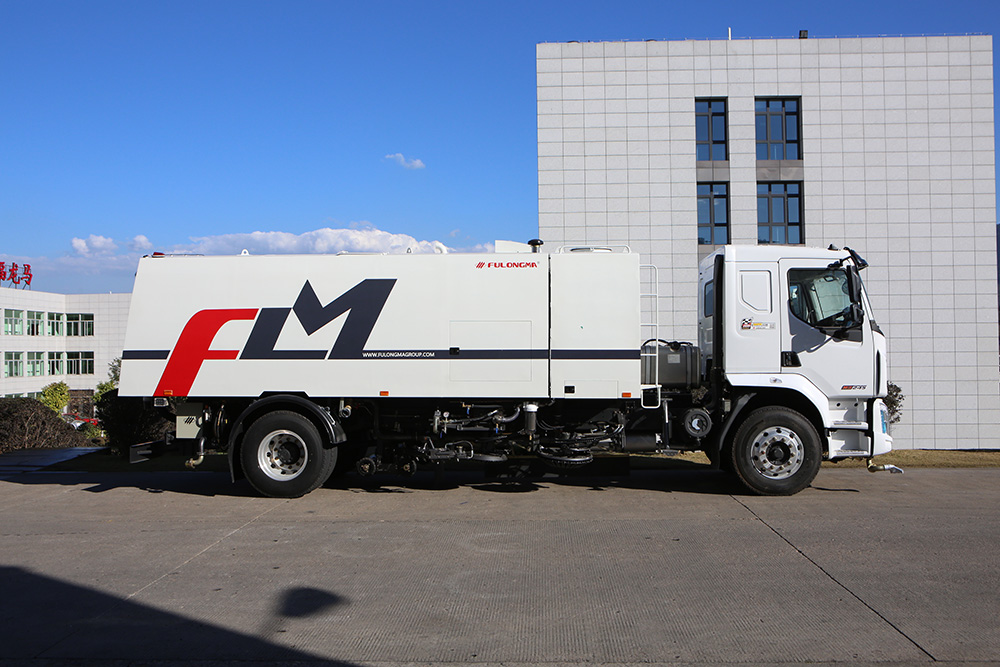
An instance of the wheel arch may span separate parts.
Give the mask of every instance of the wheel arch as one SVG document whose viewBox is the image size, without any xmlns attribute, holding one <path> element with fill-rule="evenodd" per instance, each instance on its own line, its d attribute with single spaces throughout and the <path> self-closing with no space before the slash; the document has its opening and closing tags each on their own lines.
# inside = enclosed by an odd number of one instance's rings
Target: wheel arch
<svg viewBox="0 0 1000 667">
<path fill-rule="evenodd" d="M 240 452 L 247 427 L 265 414 L 276 411 L 289 411 L 297 413 L 308 419 L 315 425 L 323 439 L 324 446 L 330 448 L 335 447 L 347 439 L 343 428 L 333 415 L 325 408 L 305 396 L 296 394 L 276 394 L 260 398 L 246 407 L 234 421 L 229 431 L 227 447 L 231 476 L 234 481 L 245 477 L 240 463 Z"/>
<path fill-rule="evenodd" d="M 829 454 L 829 440 L 822 416 L 813 401 L 808 397 L 794 389 L 764 387 L 752 387 L 738 394 L 734 401 L 734 405 L 739 405 L 739 396 L 744 395 L 750 397 L 740 405 L 738 413 L 732 415 L 732 419 L 727 426 L 721 445 L 723 450 L 732 446 L 735 435 L 741 421 L 758 409 L 768 407 L 784 407 L 798 412 L 811 422 L 819 436 L 824 456 Z"/>
<path fill-rule="evenodd" d="M 793 406 L 767 401 L 747 414 L 736 429 L 729 454 L 733 471 L 741 483 L 753 494 L 785 496 L 794 494 L 809 486 L 818 474 L 823 458 L 823 440 L 813 421 Z"/>
</svg>

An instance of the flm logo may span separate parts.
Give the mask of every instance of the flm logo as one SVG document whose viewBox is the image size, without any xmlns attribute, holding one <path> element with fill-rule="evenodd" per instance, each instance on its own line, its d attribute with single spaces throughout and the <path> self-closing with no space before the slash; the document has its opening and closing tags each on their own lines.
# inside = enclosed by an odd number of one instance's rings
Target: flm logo
<svg viewBox="0 0 1000 667">
<path fill-rule="evenodd" d="M 168 358 L 167 363 L 153 396 L 187 396 L 204 361 L 245 359 L 268 360 L 325 359 L 361 359 L 364 348 L 395 283 L 396 279 L 366 279 L 325 305 L 320 302 L 310 283 L 306 281 L 292 307 L 269 308 L 209 309 L 198 311 L 186 323 L 172 351 L 126 351 L 122 359 L 145 359 Z M 308 336 L 346 313 L 346 318 L 332 349 L 298 350 L 278 350 L 276 344 L 286 321 L 293 315 Z M 254 325 L 242 350 L 218 350 L 211 347 L 217 333 L 226 323 L 237 320 L 254 321 Z"/>
</svg>

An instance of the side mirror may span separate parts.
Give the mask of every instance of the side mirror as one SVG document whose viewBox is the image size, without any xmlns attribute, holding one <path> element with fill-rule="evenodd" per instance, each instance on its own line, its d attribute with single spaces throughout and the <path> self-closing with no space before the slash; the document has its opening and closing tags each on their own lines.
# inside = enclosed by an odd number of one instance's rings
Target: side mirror
<svg viewBox="0 0 1000 667">
<path fill-rule="evenodd" d="M 864 322 L 865 314 L 860 302 L 853 302 L 850 307 L 850 321 L 847 326 L 849 328 L 853 328 L 860 327 Z"/>
<path fill-rule="evenodd" d="M 861 283 L 857 268 L 853 266 L 848 266 L 846 271 L 847 277 L 847 282 L 850 301 L 854 304 L 860 305 L 862 301 L 861 292 Z"/>
<path fill-rule="evenodd" d="M 847 267 L 847 284 L 851 303 L 849 307 L 849 321 L 845 323 L 845 329 L 853 329 L 858 328 L 864 323 L 865 315 L 863 307 L 861 280 L 856 266 L 849 265 Z"/>
<path fill-rule="evenodd" d="M 842 314 L 845 318 L 842 325 L 835 330 L 829 331 L 829 335 L 836 340 L 851 340 L 859 343 L 861 339 L 861 328 L 865 319 L 865 313 L 860 303 L 852 303 Z"/>
</svg>

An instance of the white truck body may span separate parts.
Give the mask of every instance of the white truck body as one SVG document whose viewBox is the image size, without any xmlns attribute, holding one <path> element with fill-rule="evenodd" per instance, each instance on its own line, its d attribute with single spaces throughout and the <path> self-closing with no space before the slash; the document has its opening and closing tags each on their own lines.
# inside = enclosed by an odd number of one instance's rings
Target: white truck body
<svg viewBox="0 0 1000 667">
<path fill-rule="evenodd" d="M 639 263 L 637 254 L 536 254 L 526 255 L 492 254 L 184 257 L 142 258 L 137 276 L 126 337 L 125 367 L 120 392 L 137 396 L 255 397 L 274 392 L 300 392 L 312 397 L 475 398 L 615 398 L 639 396 Z M 322 309 L 351 294 L 351 309 L 326 322 Z M 189 339 L 195 347 L 177 344 Z"/>
<path fill-rule="evenodd" d="M 640 311 L 656 309 L 656 292 L 643 295 L 639 255 L 607 249 L 573 249 L 552 253 L 410 255 L 158 256 L 142 258 L 136 277 L 122 363 L 120 395 L 151 397 L 163 406 L 186 397 L 177 408 L 179 437 L 228 448 L 235 475 L 243 473 L 266 495 L 295 496 L 316 488 L 349 453 L 362 474 L 460 458 L 496 461 L 527 452 L 563 467 L 586 464 L 597 452 L 702 449 L 721 467 L 734 470 L 748 487 L 760 493 L 795 493 L 815 477 L 820 458 L 871 457 L 891 448 L 882 401 L 887 385 L 885 342 L 857 273 L 866 265 L 853 251 L 777 246 L 725 247 L 701 263 L 698 344 L 659 341 Z"/>
</svg>

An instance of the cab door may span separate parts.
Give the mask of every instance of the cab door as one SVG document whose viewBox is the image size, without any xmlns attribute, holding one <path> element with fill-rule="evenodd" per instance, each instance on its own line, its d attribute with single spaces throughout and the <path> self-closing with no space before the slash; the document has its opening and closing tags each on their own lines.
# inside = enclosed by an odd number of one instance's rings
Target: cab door
<svg viewBox="0 0 1000 667">
<path fill-rule="evenodd" d="M 860 282 L 850 265 L 830 269 L 829 260 L 781 260 L 779 264 L 784 303 L 781 309 L 782 373 L 803 375 L 832 400 L 866 398 L 874 393 L 874 345 L 871 328 L 856 320 L 867 318 L 860 298 L 851 299 L 860 295 Z"/>
</svg>

